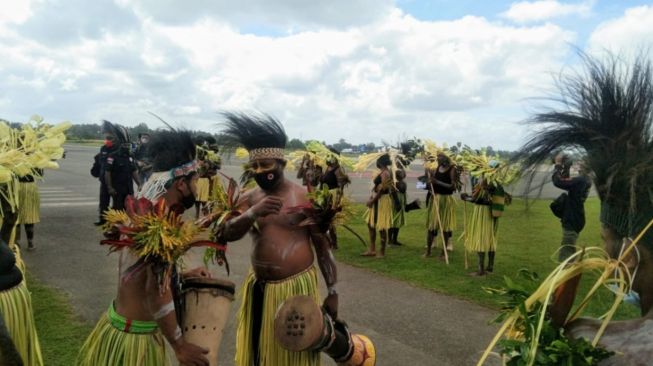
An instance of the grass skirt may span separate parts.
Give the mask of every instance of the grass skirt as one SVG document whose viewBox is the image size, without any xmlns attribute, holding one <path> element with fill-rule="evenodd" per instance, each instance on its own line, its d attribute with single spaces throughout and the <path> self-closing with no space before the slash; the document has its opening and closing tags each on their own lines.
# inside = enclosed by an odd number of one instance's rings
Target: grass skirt
<svg viewBox="0 0 653 366">
<path fill-rule="evenodd" d="M 453 232 L 456 226 L 456 202 L 452 195 L 447 195 L 435 194 L 435 198 L 430 199 L 427 206 L 427 217 L 426 226 L 429 231 L 434 231 L 439 230 L 440 226 L 438 222 L 438 218 L 436 208 L 439 210 L 439 219 L 444 229 L 443 232 Z M 437 200 L 438 205 L 436 207 L 435 200 Z"/>
<path fill-rule="evenodd" d="M 399 209 L 394 211 L 393 221 L 392 224 L 392 228 L 400 228 L 402 227 L 406 224 L 405 217 L 406 193 L 398 193 L 398 194 L 400 205 Z"/>
<path fill-rule="evenodd" d="M 365 218 L 368 225 L 373 228 L 380 231 L 388 229 L 392 227 L 393 218 L 394 214 L 392 200 L 389 194 L 383 194 L 374 205 L 365 212 Z"/>
<path fill-rule="evenodd" d="M 37 184 L 36 182 L 19 182 L 19 212 L 18 222 L 21 224 L 35 224 L 40 222 L 40 196 Z"/>
<path fill-rule="evenodd" d="M 209 200 L 212 201 L 219 199 L 220 195 L 219 193 L 224 190 L 223 189 L 223 185 L 221 179 L 219 175 L 215 175 L 210 178 L 210 181 Z"/>
<path fill-rule="evenodd" d="M 263 310 L 259 346 L 260 366 L 307 366 L 320 365 L 320 353 L 311 351 L 297 352 L 288 351 L 280 346 L 276 341 L 274 335 L 274 320 L 276 312 L 283 302 L 292 296 L 301 295 L 312 296 L 318 304 L 320 300 L 318 290 L 316 270 L 314 266 L 305 271 L 283 280 L 267 282 L 264 291 Z M 255 276 L 251 270 L 243 285 L 241 293 L 241 306 L 238 317 L 239 322 L 237 332 L 237 340 L 235 364 L 239 366 L 249 366 L 253 364 L 252 343 L 252 308 L 253 288 L 256 284 Z"/>
<path fill-rule="evenodd" d="M 17 350 L 23 360 L 24 365 L 37 366 L 43 365 L 41 351 L 34 320 L 30 293 L 24 280 L 20 284 L 10 289 L 0 292 L 0 314 L 2 315 L 7 328 Z"/>
<path fill-rule="evenodd" d="M 467 221 L 467 226 L 465 234 L 465 247 L 467 251 L 474 252 L 483 252 L 494 251 L 496 250 L 497 242 L 495 220 L 492 215 L 491 206 L 475 204 Z"/>
<path fill-rule="evenodd" d="M 15 258 L 15 264 L 23 274 L 24 280 L 23 278 L 23 282 L 27 282 L 25 280 L 26 269 L 24 261 L 22 260 L 22 256 L 20 250 L 20 249 L 17 245 L 13 244 L 11 246 L 10 244 L 10 249 L 14 252 Z"/>
<path fill-rule="evenodd" d="M 126 319 L 114 312 L 113 303 L 107 312 L 100 319 L 98 323 L 81 348 L 77 358 L 76 365 L 92 366 L 109 365 L 132 366 L 158 366 L 171 365 L 166 354 L 164 339 L 154 322 L 132 321 L 136 327 L 140 324 L 154 328 L 154 331 L 147 333 L 130 333 L 117 329 L 113 324 L 120 323 L 124 324 Z"/>
<path fill-rule="evenodd" d="M 197 191 L 196 200 L 200 202 L 207 202 L 209 198 L 209 191 L 210 183 L 209 178 L 200 178 L 197 180 L 196 187 Z"/>
</svg>

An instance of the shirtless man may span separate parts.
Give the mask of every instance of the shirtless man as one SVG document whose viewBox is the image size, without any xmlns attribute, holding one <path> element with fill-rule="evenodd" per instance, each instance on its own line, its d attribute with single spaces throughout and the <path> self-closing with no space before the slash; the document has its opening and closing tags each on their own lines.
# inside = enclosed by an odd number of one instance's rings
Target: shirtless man
<svg viewBox="0 0 653 366">
<path fill-rule="evenodd" d="M 132 267 L 138 259 L 126 248 L 120 252 L 119 271 L 120 275 L 117 296 L 81 349 L 77 361 L 78 365 L 92 365 L 157 366 L 170 364 L 165 351 L 164 337 L 174 350 L 177 359 L 181 365 L 205 366 L 210 364 L 205 356 L 209 351 L 184 341 L 176 318 L 172 292 L 170 288 L 161 288 L 154 269 L 151 265 L 146 265 L 144 269 L 135 271 Z M 170 210 L 178 214 L 193 206 L 197 178 L 195 158 L 195 147 L 188 133 L 164 131 L 153 136 L 149 149 L 154 172 L 139 194 L 153 202 L 163 199 Z M 182 275 L 195 276 L 207 276 L 207 272 L 197 269 Z"/>
<path fill-rule="evenodd" d="M 251 116 L 243 114 L 226 113 L 226 128 L 222 131 L 227 147 L 243 146 L 249 151 L 250 157 L 249 165 L 258 187 L 246 193 L 241 199 L 237 209 L 242 214 L 227 222 L 224 231 L 226 241 L 237 241 L 249 232 L 252 236 L 253 246 L 251 257 L 252 268 L 243 286 L 237 338 L 236 364 L 240 366 L 261 365 L 319 365 L 320 355 L 317 351 L 294 352 L 283 349 L 274 339 L 274 317 L 277 309 L 287 299 L 296 295 L 308 295 L 319 301 L 313 247 L 322 274 L 328 288 L 328 295 L 322 304 L 331 316 L 337 318 L 338 296 L 335 290 L 336 278 L 336 267 L 331 252 L 328 238 L 316 225 L 302 226 L 302 221 L 307 218 L 302 214 L 289 212 L 290 208 L 309 204 L 306 189 L 284 177 L 284 150 L 287 139 L 284 129 L 278 121 L 269 116 Z"/>
</svg>

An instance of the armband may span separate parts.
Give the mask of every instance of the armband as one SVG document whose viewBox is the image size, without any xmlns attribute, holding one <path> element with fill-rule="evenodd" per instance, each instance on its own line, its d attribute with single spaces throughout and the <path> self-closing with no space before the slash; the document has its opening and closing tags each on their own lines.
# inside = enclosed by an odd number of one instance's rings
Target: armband
<svg viewBox="0 0 653 366">
<path fill-rule="evenodd" d="M 162 306 L 157 312 L 153 314 L 153 319 L 158 320 L 164 317 L 175 310 L 175 306 L 173 301 L 170 301 L 170 302 Z"/>
</svg>

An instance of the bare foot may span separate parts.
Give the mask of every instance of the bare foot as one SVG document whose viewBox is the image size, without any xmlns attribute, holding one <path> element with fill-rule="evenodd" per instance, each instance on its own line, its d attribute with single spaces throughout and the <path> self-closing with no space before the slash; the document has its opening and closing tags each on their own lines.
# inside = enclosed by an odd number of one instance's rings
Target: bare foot
<svg viewBox="0 0 653 366">
<path fill-rule="evenodd" d="M 422 258 L 427 258 L 433 256 L 429 253 L 424 253 L 422 256 Z"/>
<path fill-rule="evenodd" d="M 381 258 L 385 258 L 385 255 L 384 254 L 380 254 L 380 253 L 376 255 L 377 260 L 378 259 Z"/>
<path fill-rule="evenodd" d="M 367 251 L 363 253 L 361 253 L 361 256 L 368 257 L 372 257 L 376 256 L 376 252 L 373 252 Z"/>
<path fill-rule="evenodd" d="M 478 277 L 485 276 L 486 274 L 486 272 L 484 271 L 475 271 L 477 272 L 472 272 L 468 274 L 469 276 Z"/>
</svg>

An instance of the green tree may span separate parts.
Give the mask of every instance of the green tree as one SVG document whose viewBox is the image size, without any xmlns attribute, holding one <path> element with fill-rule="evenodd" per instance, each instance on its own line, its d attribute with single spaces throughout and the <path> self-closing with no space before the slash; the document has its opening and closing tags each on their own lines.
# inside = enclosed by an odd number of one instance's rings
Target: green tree
<svg viewBox="0 0 653 366">
<path fill-rule="evenodd" d="M 294 138 L 287 142 L 286 148 L 290 150 L 300 150 L 305 149 L 305 144 L 300 140 L 296 138 Z"/>
</svg>

